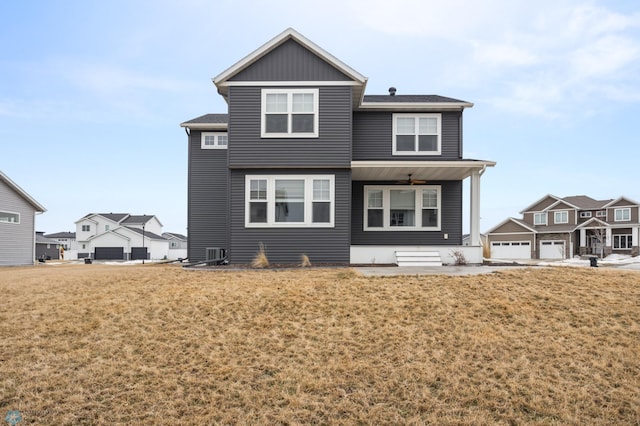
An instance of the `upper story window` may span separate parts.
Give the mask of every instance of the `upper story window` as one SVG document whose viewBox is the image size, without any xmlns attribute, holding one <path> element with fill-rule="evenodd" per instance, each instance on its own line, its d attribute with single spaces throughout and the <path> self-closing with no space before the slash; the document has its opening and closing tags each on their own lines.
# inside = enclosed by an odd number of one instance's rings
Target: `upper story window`
<svg viewBox="0 0 640 426">
<path fill-rule="evenodd" d="M 554 223 L 557 224 L 564 224 L 569 222 L 568 217 L 568 211 L 558 211 L 554 213 Z"/>
<path fill-rule="evenodd" d="M 604 210 L 600 210 L 602 211 L 597 211 L 596 213 L 596 217 L 606 217 L 606 211 Z"/>
<path fill-rule="evenodd" d="M 245 227 L 333 227 L 334 217 L 334 175 L 312 175 L 308 176 L 286 175 L 278 175 L 256 176 L 246 175 L 246 188 Z"/>
<path fill-rule="evenodd" d="M 82 225 L 82 231 L 85 232 L 89 232 L 90 230 L 90 225 Z"/>
<path fill-rule="evenodd" d="M 619 221 L 630 221 L 631 219 L 631 209 L 629 208 L 618 208 L 614 210 L 614 221 L 618 222 Z"/>
<path fill-rule="evenodd" d="M 8 212 L 4 211 L 0 211 L 0 222 L 8 223 L 12 223 L 19 224 L 20 222 L 20 217 L 19 213 Z"/>
<path fill-rule="evenodd" d="M 364 231 L 418 230 L 425 231 L 434 230 L 440 230 L 441 202 L 441 186 L 365 186 L 364 209 Z"/>
<path fill-rule="evenodd" d="M 228 145 L 228 134 L 224 132 L 202 132 L 201 137 L 201 149 L 226 149 Z"/>
<path fill-rule="evenodd" d="M 393 155 L 439 155 L 441 152 L 441 114 L 393 114 Z"/>
<path fill-rule="evenodd" d="M 588 218 L 592 217 L 592 212 L 590 211 L 581 211 L 580 214 L 580 218 Z"/>
<path fill-rule="evenodd" d="M 262 112 L 261 137 L 318 137 L 318 131 L 319 89 L 262 89 Z"/>
<path fill-rule="evenodd" d="M 534 213 L 534 225 L 547 225 L 547 214 L 546 212 L 544 213 Z"/>
</svg>

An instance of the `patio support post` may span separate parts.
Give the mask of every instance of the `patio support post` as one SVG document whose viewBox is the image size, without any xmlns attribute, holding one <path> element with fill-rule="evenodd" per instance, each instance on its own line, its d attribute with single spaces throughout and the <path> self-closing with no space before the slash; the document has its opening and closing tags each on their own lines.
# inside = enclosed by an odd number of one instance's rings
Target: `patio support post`
<svg viewBox="0 0 640 426">
<path fill-rule="evenodd" d="M 480 246 L 480 171 L 472 171 L 470 183 L 470 242 L 471 246 Z"/>
</svg>

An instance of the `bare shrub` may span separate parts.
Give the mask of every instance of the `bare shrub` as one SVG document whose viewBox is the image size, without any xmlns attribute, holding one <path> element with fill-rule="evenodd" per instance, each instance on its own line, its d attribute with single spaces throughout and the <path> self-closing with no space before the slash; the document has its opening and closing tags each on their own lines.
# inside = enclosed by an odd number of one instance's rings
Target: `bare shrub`
<svg viewBox="0 0 640 426">
<path fill-rule="evenodd" d="M 451 250 L 450 253 L 453 257 L 455 261 L 455 265 L 466 265 L 467 261 L 463 251 L 458 249 L 454 250 Z"/>
<path fill-rule="evenodd" d="M 302 254 L 301 257 L 301 267 L 310 267 L 311 265 L 310 259 L 309 258 L 306 254 Z"/>
<path fill-rule="evenodd" d="M 251 266 L 255 268 L 267 268 L 270 264 L 268 258 L 266 254 L 266 250 L 264 245 L 261 241 L 259 244 L 259 249 L 251 263 Z"/>
</svg>

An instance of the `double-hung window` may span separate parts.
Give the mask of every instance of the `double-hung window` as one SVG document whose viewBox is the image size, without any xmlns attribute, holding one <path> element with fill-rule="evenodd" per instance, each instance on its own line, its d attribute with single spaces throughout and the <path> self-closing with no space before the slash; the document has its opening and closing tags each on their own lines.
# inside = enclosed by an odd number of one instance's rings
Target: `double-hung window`
<svg viewBox="0 0 640 426">
<path fill-rule="evenodd" d="M 228 134 L 225 132 L 202 132 L 201 137 L 201 149 L 227 149 L 228 143 Z"/>
<path fill-rule="evenodd" d="M 393 114 L 393 155 L 439 155 L 441 152 L 441 114 Z"/>
<path fill-rule="evenodd" d="M 534 225 L 547 225 L 547 213 L 545 212 L 543 213 L 534 213 Z"/>
<path fill-rule="evenodd" d="M 439 230 L 441 213 L 441 191 L 440 186 L 365 186 L 364 207 L 364 231 L 419 230 Z"/>
<path fill-rule="evenodd" d="M 82 231 L 85 232 L 90 232 L 90 225 L 82 225 Z"/>
<path fill-rule="evenodd" d="M 19 224 L 20 222 L 20 217 L 19 213 L 8 212 L 4 211 L 0 211 L 0 222 L 11 223 Z"/>
<path fill-rule="evenodd" d="M 618 222 L 621 221 L 630 221 L 631 219 L 631 209 L 629 208 L 618 208 L 614 210 L 614 221 Z"/>
<path fill-rule="evenodd" d="M 282 175 L 256 176 L 246 175 L 246 204 L 245 227 L 334 227 L 334 175 L 314 175 L 310 176 Z"/>
<path fill-rule="evenodd" d="M 558 212 L 554 212 L 554 223 L 557 224 L 565 224 L 569 222 L 568 215 L 568 211 L 556 211 Z"/>
<path fill-rule="evenodd" d="M 318 137 L 318 129 L 319 89 L 304 89 L 262 89 L 262 110 L 261 137 Z"/>
</svg>

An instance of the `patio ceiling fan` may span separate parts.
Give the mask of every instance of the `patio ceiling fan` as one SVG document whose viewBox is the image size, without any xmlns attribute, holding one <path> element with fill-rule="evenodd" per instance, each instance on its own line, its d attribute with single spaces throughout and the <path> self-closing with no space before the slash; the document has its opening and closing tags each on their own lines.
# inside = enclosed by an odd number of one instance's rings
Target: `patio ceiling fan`
<svg viewBox="0 0 640 426">
<path fill-rule="evenodd" d="M 408 174 L 408 179 L 402 180 L 397 181 L 396 184 L 412 185 L 417 184 L 425 184 L 427 180 L 412 179 L 412 174 Z"/>
</svg>

